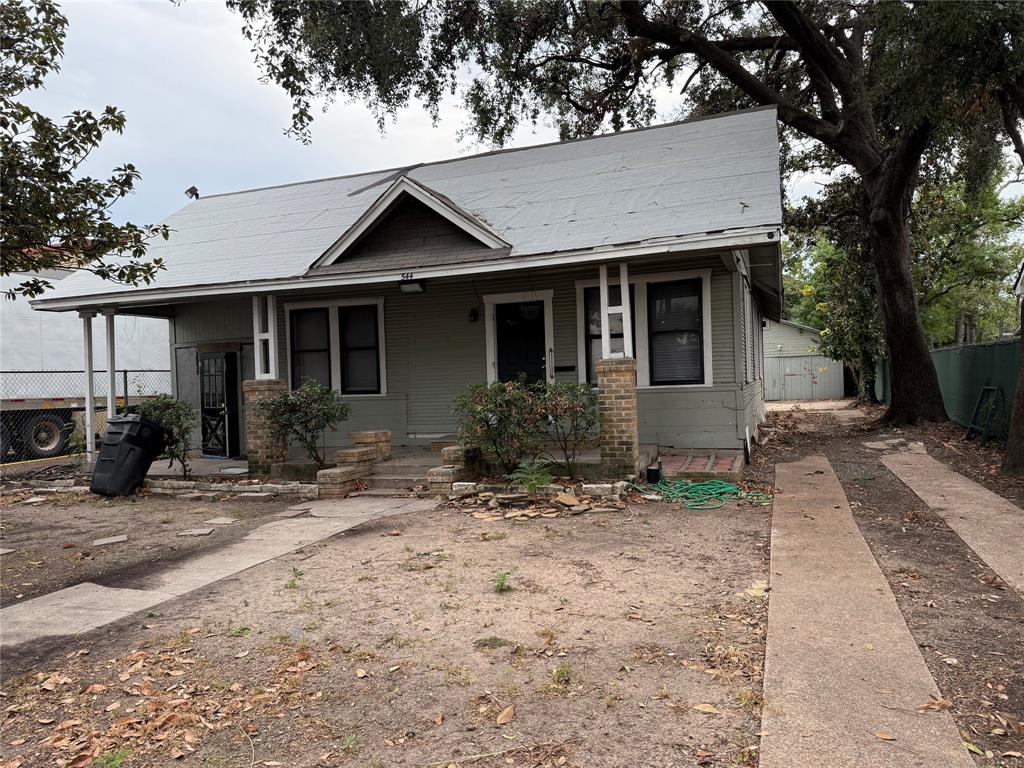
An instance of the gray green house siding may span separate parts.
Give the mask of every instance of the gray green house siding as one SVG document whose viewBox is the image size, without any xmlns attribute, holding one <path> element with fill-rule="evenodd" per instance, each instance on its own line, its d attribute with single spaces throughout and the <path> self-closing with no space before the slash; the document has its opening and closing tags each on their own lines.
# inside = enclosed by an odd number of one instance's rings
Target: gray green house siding
<svg viewBox="0 0 1024 768">
<path fill-rule="evenodd" d="M 429 281 L 423 294 L 402 294 L 394 283 L 317 293 L 277 294 L 278 357 L 281 377 L 290 379 L 287 317 L 290 303 L 383 297 L 386 394 L 347 397 L 353 414 L 339 432 L 327 435 L 329 445 L 344 445 L 349 430 L 390 429 L 396 445 L 425 443 L 455 431 L 455 420 L 449 409 L 452 399 L 469 384 L 487 380 L 485 295 L 552 290 L 555 379 L 578 381 L 577 282 L 597 279 L 597 266 L 517 272 L 477 278 Z M 742 306 L 743 281 L 738 273 L 727 271 L 718 253 L 699 257 L 658 259 L 630 265 L 630 278 L 676 271 L 710 270 L 710 327 L 712 386 L 640 387 L 638 397 L 641 442 L 677 448 L 741 448 L 747 430 L 753 436 L 762 411 L 759 380 L 747 380 L 744 363 L 747 358 Z M 252 303 L 249 297 L 175 305 L 171 326 L 172 359 L 175 363 L 175 386 L 179 397 L 197 391 L 197 374 L 186 362 L 207 344 L 238 343 L 244 371 L 252 371 Z M 470 314 L 475 308 L 478 318 L 472 323 Z M 760 322 L 751 330 L 760 333 Z"/>
</svg>

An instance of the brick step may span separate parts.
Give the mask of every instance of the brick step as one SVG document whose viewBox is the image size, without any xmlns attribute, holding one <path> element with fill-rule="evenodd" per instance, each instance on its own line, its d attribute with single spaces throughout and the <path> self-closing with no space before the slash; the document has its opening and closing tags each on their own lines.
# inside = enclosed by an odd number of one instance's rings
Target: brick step
<svg viewBox="0 0 1024 768">
<path fill-rule="evenodd" d="M 371 489 L 403 489 L 410 490 L 417 485 L 427 486 L 427 482 L 426 477 L 417 477 L 401 474 L 387 474 L 375 473 L 364 478 L 364 483 Z"/>
</svg>

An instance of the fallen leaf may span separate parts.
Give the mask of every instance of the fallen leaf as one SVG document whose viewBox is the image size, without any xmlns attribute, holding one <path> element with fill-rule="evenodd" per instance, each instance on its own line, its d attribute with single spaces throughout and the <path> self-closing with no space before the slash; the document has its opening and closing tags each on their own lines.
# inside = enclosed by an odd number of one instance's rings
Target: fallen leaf
<svg viewBox="0 0 1024 768">
<path fill-rule="evenodd" d="M 496 720 L 496 725 L 504 725 L 512 721 L 515 715 L 515 709 L 514 705 L 508 705 L 498 716 Z"/>
<path fill-rule="evenodd" d="M 358 668 L 354 671 L 357 678 L 364 678 L 368 676 L 368 671 L 362 668 Z"/>
<path fill-rule="evenodd" d="M 950 709 L 952 705 L 951 700 L 930 695 L 930 701 L 917 707 L 918 711 L 922 712 L 929 711 L 942 711 Z"/>
<path fill-rule="evenodd" d="M 106 712 L 113 712 L 121 707 L 121 701 L 115 701 L 107 706 L 105 709 Z"/>
<path fill-rule="evenodd" d="M 954 657 L 947 656 L 941 660 L 945 663 L 954 666 L 959 665 L 959 660 Z"/>
<path fill-rule="evenodd" d="M 985 752 L 980 748 L 976 745 L 970 742 L 962 741 L 962 745 L 969 751 L 973 753 L 985 757 Z"/>
<path fill-rule="evenodd" d="M 443 712 L 437 715 L 434 719 L 434 723 L 439 726 L 443 724 L 445 717 Z"/>
<path fill-rule="evenodd" d="M 720 714 L 720 711 L 713 705 L 709 703 L 699 703 L 691 706 L 692 709 L 703 713 L 710 714 Z"/>
<path fill-rule="evenodd" d="M 235 658 L 241 659 L 249 655 L 249 650 L 245 650 L 235 654 Z"/>
<path fill-rule="evenodd" d="M 886 732 L 880 731 L 876 731 L 873 735 L 882 740 L 889 741 L 895 741 L 896 737 Z"/>
</svg>

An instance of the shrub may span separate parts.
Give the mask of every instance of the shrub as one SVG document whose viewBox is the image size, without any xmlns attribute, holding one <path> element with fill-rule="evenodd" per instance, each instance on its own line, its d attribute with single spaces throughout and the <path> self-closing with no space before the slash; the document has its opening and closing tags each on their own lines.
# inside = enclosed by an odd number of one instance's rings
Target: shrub
<svg viewBox="0 0 1024 768">
<path fill-rule="evenodd" d="M 541 411 L 548 424 L 551 438 L 562 458 L 561 464 L 570 477 L 575 476 L 577 467 L 576 460 L 577 451 L 590 440 L 598 426 L 599 418 L 597 395 L 589 385 L 576 383 L 552 383 L 545 387 L 541 401 Z"/>
<path fill-rule="evenodd" d="M 175 460 L 182 466 L 183 476 L 187 479 L 191 472 L 186 458 L 191 447 L 191 435 L 196 423 L 196 411 L 189 403 L 179 400 L 168 394 L 161 394 L 153 397 L 148 397 L 137 405 L 127 409 L 158 424 L 165 430 L 167 440 L 163 456 L 170 459 L 169 466 L 173 466 Z"/>
<path fill-rule="evenodd" d="M 284 433 L 289 443 L 294 441 L 303 447 L 308 457 L 322 469 L 326 464 L 323 436 L 328 427 L 333 430 L 339 423 L 348 419 L 350 412 L 350 406 L 343 402 L 339 393 L 309 378 L 305 378 L 297 390 L 287 392 L 256 402 L 254 406 L 258 415 L 267 420 L 272 427 Z"/>
<path fill-rule="evenodd" d="M 512 472 L 523 460 L 535 458 L 541 452 L 542 424 L 539 404 L 543 396 L 541 387 L 527 384 L 523 379 L 510 382 L 500 382 L 488 385 L 479 384 L 470 386 L 454 400 L 452 408 L 458 419 L 458 437 L 464 445 L 478 448 L 500 465 L 506 473 Z"/>
<path fill-rule="evenodd" d="M 549 471 L 547 462 L 536 460 L 525 460 L 520 463 L 514 472 L 508 475 L 508 479 L 515 484 L 521 485 L 531 494 L 535 493 L 539 488 L 552 484 L 553 478 Z"/>
</svg>

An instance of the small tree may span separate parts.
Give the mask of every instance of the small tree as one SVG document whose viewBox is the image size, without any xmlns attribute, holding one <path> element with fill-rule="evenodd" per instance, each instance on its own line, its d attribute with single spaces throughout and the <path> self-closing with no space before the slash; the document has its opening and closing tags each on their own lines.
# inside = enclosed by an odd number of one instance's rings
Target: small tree
<svg viewBox="0 0 1024 768">
<path fill-rule="evenodd" d="M 163 455 L 169 459 L 169 466 L 173 466 L 174 460 L 179 462 L 186 480 L 192 472 L 187 459 L 191 444 L 191 435 L 195 425 L 196 411 L 189 403 L 179 400 L 168 394 L 161 394 L 146 400 L 128 409 L 154 422 L 163 428 L 166 434 L 166 443 Z"/>
<path fill-rule="evenodd" d="M 470 386 L 453 401 L 452 410 L 458 418 L 458 437 L 465 446 L 479 448 L 502 467 L 506 473 L 512 473 L 523 460 L 535 458 L 541 452 L 543 392 L 535 386 L 527 384 L 522 378 L 511 382 L 499 382 L 488 385 L 479 384 Z"/>
<path fill-rule="evenodd" d="M 562 458 L 561 464 L 570 477 L 575 476 L 577 467 L 576 456 L 579 449 L 590 439 L 597 428 L 599 420 L 597 397 L 593 389 L 588 384 L 570 383 L 549 383 L 544 390 L 541 405 L 542 413 L 549 426 L 549 433 L 555 443 Z"/>
<path fill-rule="evenodd" d="M 342 401 L 340 394 L 310 378 L 305 378 L 299 388 L 255 403 L 256 412 L 276 429 L 284 433 L 289 443 L 296 442 L 304 448 L 309 458 L 322 469 L 326 464 L 323 436 L 327 429 L 335 429 L 338 423 L 347 420 L 350 414 L 350 406 Z"/>
</svg>

